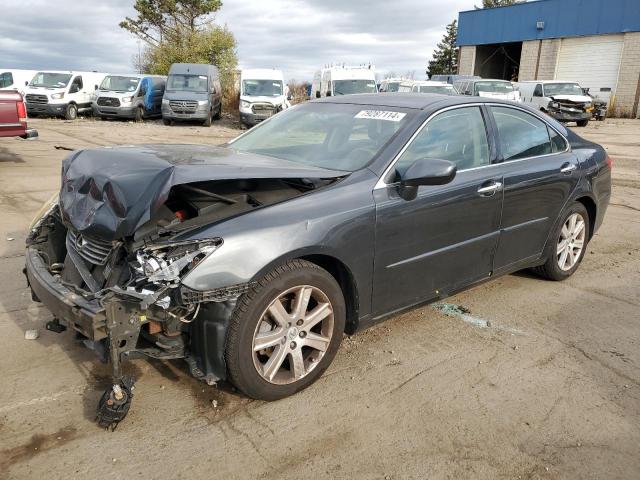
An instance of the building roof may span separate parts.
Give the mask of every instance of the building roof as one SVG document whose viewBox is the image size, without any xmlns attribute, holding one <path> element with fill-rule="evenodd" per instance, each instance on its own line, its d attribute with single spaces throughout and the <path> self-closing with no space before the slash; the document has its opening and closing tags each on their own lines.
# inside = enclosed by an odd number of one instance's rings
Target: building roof
<svg viewBox="0 0 640 480">
<path fill-rule="evenodd" d="M 504 7 L 459 12 L 457 46 L 516 42 L 529 40 L 609 34 L 640 31 L 640 0 L 536 0 Z"/>
</svg>

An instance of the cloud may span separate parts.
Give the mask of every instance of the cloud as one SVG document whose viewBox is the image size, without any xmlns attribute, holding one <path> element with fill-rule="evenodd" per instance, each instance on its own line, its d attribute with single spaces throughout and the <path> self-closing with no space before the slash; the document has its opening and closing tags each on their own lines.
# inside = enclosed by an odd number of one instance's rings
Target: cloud
<svg viewBox="0 0 640 480">
<path fill-rule="evenodd" d="M 240 67 L 282 68 L 286 78 L 311 79 L 315 70 L 326 64 L 374 64 L 380 74 L 415 72 L 417 78 L 422 78 L 433 49 L 444 33 L 444 26 L 457 17 L 458 11 L 473 8 L 474 0 L 432 0 L 428 2 L 413 0 L 325 0 L 321 2 L 309 0 L 227 0 L 216 16 L 216 23 L 226 23 L 237 39 Z M 133 0 L 88 1 L 4 0 L 0 20 L 0 67 L 7 68 L 93 70 L 122 73 L 133 71 L 133 57 L 137 54 L 139 41 L 117 25 L 126 15 L 133 16 Z"/>
</svg>

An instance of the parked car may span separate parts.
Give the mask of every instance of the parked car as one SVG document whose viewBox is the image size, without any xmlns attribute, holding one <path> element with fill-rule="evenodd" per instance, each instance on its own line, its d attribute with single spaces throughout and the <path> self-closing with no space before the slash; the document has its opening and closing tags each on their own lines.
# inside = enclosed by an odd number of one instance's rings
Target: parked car
<svg viewBox="0 0 640 480">
<path fill-rule="evenodd" d="M 240 98 L 239 107 L 240 119 L 243 124 L 247 126 L 252 126 L 291 106 L 287 98 L 287 88 L 284 83 L 284 77 L 282 71 L 273 69 L 244 69 L 241 71 L 240 86 Z"/>
<path fill-rule="evenodd" d="M 149 118 L 161 116 L 161 105 L 166 83 L 166 76 L 138 75 L 106 75 L 95 94 L 93 101 L 93 107 L 95 115 L 103 119 L 110 118 L 126 118 L 141 121 L 145 118 Z"/>
<path fill-rule="evenodd" d="M 0 89 L 10 89 L 19 91 L 20 93 L 24 93 L 25 88 L 37 72 L 32 70 L 22 70 L 18 69 L 10 70 L 8 69 L 4 70 L 0 69 Z"/>
<path fill-rule="evenodd" d="M 389 78 L 382 80 L 378 87 L 379 92 L 382 93 L 394 92 L 398 92 L 401 83 L 407 79 L 400 77 L 395 77 L 393 78 Z"/>
<path fill-rule="evenodd" d="M 515 101 L 520 103 L 520 93 L 516 90 L 511 82 L 503 80 L 487 79 L 471 79 L 469 80 L 458 80 L 453 84 L 459 94 Z"/>
<path fill-rule="evenodd" d="M 435 74 L 430 77 L 430 80 L 448 83 L 453 85 L 456 81 L 481 79 L 481 76 L 469 75 L 447 74 Z"/>
<path fill-rule="evenodd" d="M 364 94 L 329 98 L 299 104 L 265 121 L 224 146 L 154 145 L 99 148 L 73 152 L 63 163 L 61 191 L 34 220 L 26 245 L 26 273 L 35 299 L 42 301 L 57 319 L 46 326 L 53 330 L 70 327 L 111 360 L 114 386 L 104 393 L 97 417 L 104 426 L 121 420 L 129 406 L 131 385 L 122 374 L 122 362 L 137 356 L 186 359 L 192 375 L 210 383 L 226 378 L 249 397 L 267 400 L 283 398 L 311 385 L 325 371 L 337 353 L 344 332 L 353 333 L 403 309 L 438 300 L 495 277 L 529 267 L 550 280 L 565 280 L 578 269 L 593 235 L 601 225 L 611 194 L 611 161 L 602 147 L 583 139 L 543 113 L 513 103 L 479 97 L 397 94 L 391 95 Z"/>
<path fill-rule="evenodd" d="M 375 93 L 378 91 L 375 77 L 375 68 L 370 65 L 368 67 L 358 66 L 339 66 L 327 67 L 317 71 L 314 76 L 312 84 L 312 91 L 315 98 L 362 93 Z"/>
<path fill-rule="evenodd" d="M 400 83 L 398 91 L 401 93 L 434 93 L 448 95 L 457 95 L 457 92 L 452 85 L 445 82 L 435 81 L 426 81 L 406 80 Z"/>
<path fill-rule="evenodd" d="M 177 63 L 171 66 L 162 103 L 162 116 L 164 124 L 168 125 L 177 120 L 202 121 L 204 126 L 211 126 L 212 120 L 221 118 L 222 104 L 222 93 L 218 68 L 214 65 Z"/>
<path fill-rule="evenodd" d="M 585 127 L 593 116 L 593 99 L 585 94 L 577 82 L 553 81 L 534 81 L 520 82 L 516 84 L 523 102 L 546 113 L 561 122 L 576 122 L 578 126 Z"/>
<path fill-rule="evenodd" d="M 38 137 L 38 131 L 28 127 L 26 107 L 22 95 L 18 92 L 6 90 L 0 90 L 0 137 L 20 137 L 26 139 L 32 139 Z"/>
<path fill-rule="evenodd" d="M 78 113 L 92 112 L 92 97 L 107 73 L 64 71 L 41 71 L 36 73 L 25 90 L 25 98 L 28 112 L 30 116 L 42 114 L 63 117 L 69 121 L 77 118 Z"/>
</svg>

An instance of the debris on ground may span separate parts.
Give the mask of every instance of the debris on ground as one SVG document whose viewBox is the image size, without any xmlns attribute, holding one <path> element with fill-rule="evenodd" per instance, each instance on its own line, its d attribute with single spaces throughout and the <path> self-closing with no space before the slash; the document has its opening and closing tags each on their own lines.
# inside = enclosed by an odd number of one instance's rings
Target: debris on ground
<svg viewBox="0 0 640 480">
<path fill-rule="evenodd" d="M 57 150 L 63 150 L 70 151 L 74 151 L 75 149 L 64 146 L 58 145 L 54 145 L 54 148 Z"/>
<path fill-rule="evenodd" d="M 26 330 L 24 335 L 25 339 L 30 340 L 35 340 L 39 337 L 39 333 L 37 329 L 28 329 L 30 330 Z"/>
<path fill-rule="evenodd" d="M 12 237 L 7 237 L 6 240 L 9 241 L 13 241 L 16 239 Z"/>
<path fill-rule="evenodd" d="M 460 305 L 445 303 L 439 303 L 432 306 L 437 310 L 441 311 L 444 315 L 452 317 L 457 317 L 468 323 L 469 323 L 475 326 L 486 328 L 491 326 L 490 322 L 474 316 L 470 314 L 472 312 L 467 308 Z"/>
<path fill-rule="evenodd" d="M 218 401 L 214 399 L 214 400 L 211 401 L 211 403 L 213 407 L 213 408 L 217 408 L 218 406 Z"/>
</svg>

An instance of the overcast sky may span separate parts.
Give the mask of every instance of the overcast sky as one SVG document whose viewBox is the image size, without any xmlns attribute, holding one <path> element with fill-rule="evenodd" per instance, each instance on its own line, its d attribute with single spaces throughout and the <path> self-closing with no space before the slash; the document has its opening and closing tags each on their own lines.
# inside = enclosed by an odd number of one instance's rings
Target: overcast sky
<svg viewBox="0 0 640 480">
<path fill-rule="evenodd" d="M 310 80 L 315 70 L 326 64 L 346 64 L 374 63 L 379 74 L 415 72 L 415 78 L 423 78 L 427 63 L 436 44 L 442 37 L 446 25 L 457 16 L 458 11 L 472 8 L 478 0 L 223 0 L 223 6 L 216 16 L 216 23 L 227 24 L 236 37 L 240 68 L 281 68 L 287 79 Z M 121 73 L 134 71 L 132 59 L 138 51 L 139 42 L 131 35 L 118 27 L 119 21 L 134 14 L 133 0 L 2 0 L 0 19 L 0 68 L 94 70 Z"/>
</svg>

